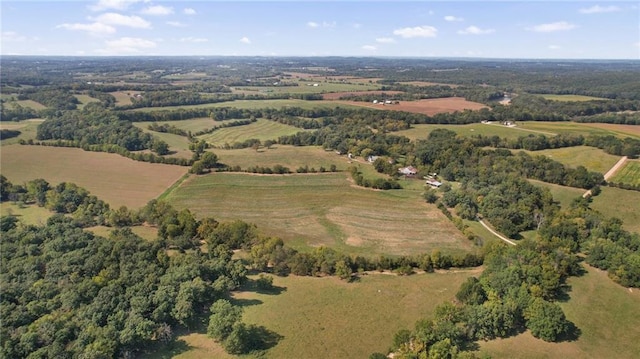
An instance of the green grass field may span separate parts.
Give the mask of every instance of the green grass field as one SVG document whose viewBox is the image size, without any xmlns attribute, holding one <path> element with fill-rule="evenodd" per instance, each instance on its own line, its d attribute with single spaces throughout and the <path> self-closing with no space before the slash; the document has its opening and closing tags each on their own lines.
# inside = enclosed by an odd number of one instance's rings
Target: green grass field
<svg viewBox="0 0 640 359">
<path fill-rule="evenodd" d="M 200 118 L 176 121 L 161 121 L 156 123 L 159 125 L 167 125 L 174 126 L 185 131 L 190 131 L 194 133 L 220 125 L 220 122 L 217 122 L 210 118 L 206 117 Z M 152 123 L 150 122 L 134 122 L 135 126 L 145 129 Z"/>
<path fill-rule="evenodd" d="M 2 202 L 0 205 L 0 212 L 2 216 L 11 215 L 16 216 L 23 224 L 30 225 L 41 225 L 45 224 L 47 220 L 53 213 L 46 208 L 35 205 L 20 205 L 10 202 Z"/>
<path fill-rule="evenodd" d="M 527 136 L 531 134 L 542 134 L 548 136 L 552 136 L 557 133 L 547 131 L 529 130 L 518 127 L 508 127 L 498 124 L 491 124 L 473 123 L 475 124 L 459 125 L 422 124 L 412 125 L 412 128 L 396 132 L 394 134 L 405 136 L 412 140 L 423 139 L 427 139 L 430 132 L 435 129 L 442 128 L 453 131 L 462 136 L 470 137 L 475 135 L 490 136 L 496 135 L 502 138 L 518 139 L 518 137 Z"/>
<path fill-rule="evenodd" d="M 543 122 L 531 121 L 525 122 L 521 121 L 517 123 L 517 128 L 525 129 L 544 132 L 557 133 L 566 133 L 578 135 L 588 136 L 592 134 L 597 135 L 612 135 L 620 138 L 629 137 L 640 139 L 640 134 L 631 130 L 627 125 L 593 124 L 587 124 L 572 122 Z"/>
<path fill-rule="evenodd" d="M 237 86 L 232 89 L 237 93 L 253 94 L 276 93 L 289 93 L 293 94 L 306 93 L 317 93 L 340 92 L 363 91 L 375 90 L 380 89 L 380 85 L 375 83 L 369 83 L 365 81 L 347 83 L 327 81 L 322 78 L 315 78 L 306 80 L 300 79 L 295 80 L 289 79 L 284 81 L 287 83 L 298 83 L 298 86 Z M 313 84 L 318 84 L 318 86 L 313 86 Z"/>
<path fill-rule="evenodd" d="M 18 100 L 14 102 L 9 102 L 6 104 L 9 108 L 13 103 L 18 104 L 23 107 L 31 108 L 35 110 L 41 110 L 46 108 L 46 106 L 40 103 L 33 100 Z"/>
<path fill-rule="evenodd" d="M 291 135 L 305 130 L 299 128 L 264 119 L 258 119 L 257 121 L 248 125 L 224 128 L 219 129 L 207 135 L 199 136 L 199 139 L 203 139 L 214 146 L 223 146 L 227 144 L 231 145 L 237 142 L 243 142 L 249 139 L 258 139 L 262 141 L 269 140 L 277 140 L 280 136 Z"/>
<path fill-rule="evenodd" d="M 575 168 L 581 165 L 588 169 L 586 170 L 599 172 L 603 174 L 616 164 L 620 157 L 608 154 L 598 148 L 585 146 L 578 146 L 574 147 L 570 147 L 537 151 L 524 151 L 533 156 L 538 155 L 545 156 L 562 163 L 566 166 Z M 513 150 L 514 154 L 522 150 Z"/>
<path fill-rule="evenodd" d="M 602 192 L 597 196 L 593 197 L 591 207 L 599 211 L 608 216 L 621 218 L 624 223 L 623 228 L 640 234 L 640 192 L 609 187 L 602 187 Z"/>
<path fill-rule="evenodd" d="M 617 171 L 611 180 L 612 182 L 629 184 L 638 186 L 640 183 L 640 161 L 635 161 L 627 161 L 623 167 Z"/>
<path fill-rule="evenodd" d="M 64 181 L 76 183 L 112 206 L 118 207 L 124 204 L 130 208 L 138 208 L 159 195 L 186 172 L 188 168 L 184 167 L 135 161 L 115 154 L 83 151 L 82 149 L 54 147 L 11 145 L 2 147 L 1 156 L 1 163 L 2 173 L 13 183 L 21 184 L 34 179 L 43 178 L 53 185 Z"/>
<path fill-rule="evenodd" d="M 272 167 L 277 164 L 284 166 L 295 172 L 297 168 L 306 166 L 318 168 L 321 166 L 328 170 L 332 164 L 336 165 L 338 170 L 345 170 L 352 165 L 345 156 L 340 156 L 332 151 L 326 151 L 320 147 L 312 146 L 307 146 L 299 147 L 283 145 L 275 145 L 268 149 L 262 147 L 257 152 L 251 148 L 230 150 L 218 149 L 211 150 L 219 157 L 219 161 L 229 166 L 239 166 L 244 169 L 249 167 L 256 166 Z"/>
<path fill-rule="evenodd" d="M 153 241 L 157 239 L 157 235 L 158 231 L 156 227 L 140 226 L 134 226 L 129 228 L 131 228 L 132 232 L 136 234 L 142 238 L 149 241 Z M 104 237 L 108 239 L 110 235 L 114 228 L 103 226 L 94 226 L 94 227 L 85 228 L 96 235 Z"/>
<path fill-rule="evenodd" d="M 35 140 L 36 138 L 38 125 L 44 121 L 43 119 L 31 119 L 18 122 L 0 122 L 0 129 L 4 129 L 17 130 L 21 132 L 19 136 L 1 141 L 2 146 L 17 144 L 21 140 L 27 141 L 31 139 Z"/>
<path fill-rule="evenodd" d="M 432 250 L 436 248 L 449 252 L 472 251 L 472 245 L 435 206 L 424 203 L 420 197 L 421 191 L 411 190 L 378 191 L 352 186 L 347 172 L 335 173 L 299 175 L 258 175 L 222 173 L 191 177 L 167 195 L 166 199 L 179 209 L 188 208 L 199 217 L 211 216 L 219 220 L 241 219 L 256 224 L 261 231 L 267 234 L 281 237 L 296 249 L 304 250 L 321 245 L 329 246 L 346 253 L 368 255 L 385 254 L 413 254 Z"/>
<path fill-rule="evenodd" d="M 562 95 L 548 94 L 539 95 L 548 100 L 567 102 L 572 101 L 578 101 L 580 102 L 598 100 L 607 100 L 609 99 L 596 97 L 579 95 Z"/>
<path fill-rule="evenodd" d="M 568 208 L 574 199 L 581 197 L 584 193 L 586 191 L 582 189 L 564 186 L 544 182 L 531 179 L 528 181 L 537 186 L 549 189 L 555 201 L 559 202 L 562 208 Z"/>
<path fill-rule="evenodd" d="M 89 96 L 85 94 L 76 94 L 78 95 L 74 95 L 80 102 L 80 104 L 78 106 L 79 109 L 81 109 L 87 104 L 93 102 L 97 102 L 101 101 L 97 99 Z"/>
<path fill-rule="evenodd" d="M 576 341 L 549 343 L 535 338 L 528 332 L 509 338 L 480 343 L 482 352 L 487 353 L 494 358 L 549 358 L 554 359 L 581 358 L 609 358 L 630 359 L 637 358 L 640 351 L 640 328 L 637 324 L 637 318 L 640 318 L 640 290 L 636 289 L 631 291 L 612 282 L 605 272 L 587 266 L 587 273 L 580 277 L 572 277 L 567 281 L 572 288 L 569 293 L 570 299 L 566 302 L 560 304 L 569 320 L 573 322 L 582 332 Z"/>
<path fill-rule="evenodd" d="M 132 92 L 118 91 L 114 92 L 110 92 L 110 94 L 114 96 L 116 100 L 116 105 L 119 106 L 124 105 L 128 105 L 132 104 L 131 97 L 129 93 L 133 94 Z"/>
<path fill-rule="evenodd" d="M 300 107 L 305 109 L 322 108 L 333 108 L 337 107 L 348 108 L 360 108 L 360 107 L 332 101 L 310 101 L 291 99 L 280 99 L 276 100 L 240 100 L 207 104 L 177 106 L 155 107 L 148 107 L 131 110 L 132 111 L 141 111 L 145 112 L 169 110 L 201 108 L 210 108 L 231 107 L 243 109 L 277 108 L 290 107 Z"/>
</svg>

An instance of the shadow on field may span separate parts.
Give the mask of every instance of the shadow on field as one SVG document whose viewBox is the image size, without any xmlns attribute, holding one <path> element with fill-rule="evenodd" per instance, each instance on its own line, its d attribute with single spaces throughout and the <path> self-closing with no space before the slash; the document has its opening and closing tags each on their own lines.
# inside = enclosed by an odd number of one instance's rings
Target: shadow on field
<svg viewBox="0 0 640 359">
<path fill-rule="evenodd" d="M 563 335 L 558 338 L 558 342 L 571 342 L 575 341 L 580 337 L 582 333 L 580 328 L 579 328 L 572 322 L 568 320 L 567 321 L 567 329 L 564 335 Z"/>
<path fill-rule="evenodd" d="M 153 353 L 151 357 L 154 359 L 169 359 L 188 351 L 193 348 L 187 344 L 185 340 L 177 339 L 170 342 L 162 349 L 158 350 Z"/>
<path fill-rule="evenodd" d="M 235 305 L 242 307 L 247 307 L 257 305 L 259 305 L 263 303 L 263 301 L 258 299 L 240 299 L 232 298 L 231 301 L 232 304 Z"/>
<path fill-rule="evenodd" d="M 275 332 L 270 330 L 263 326 L 252 326 L 251 331 L 251 336 L 257 344 L 255 348 L 257 350 L 266 350 L 271 348 L 278 344 L 278 342 L 285 337 Z"/>
</svg>

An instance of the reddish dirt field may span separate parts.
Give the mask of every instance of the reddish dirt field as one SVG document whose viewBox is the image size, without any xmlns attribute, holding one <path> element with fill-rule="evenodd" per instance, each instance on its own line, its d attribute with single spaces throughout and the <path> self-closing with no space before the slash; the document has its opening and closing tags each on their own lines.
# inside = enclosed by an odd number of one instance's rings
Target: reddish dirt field
<svg viewBox="0 0 640 359">
<path fill-rule="evenodd" d="M 340 99 L 340 97 L 351 95 L 357 96 L 364 95 L 374 95 L 385 94 L 392 95 L 400 93 L 403 93 L 400 91 L 357 91 L 355 92 L 339 92 L 323 94 L 323 99 L 326 100 L 336 100 Z"/>
<path fill-rule="evenodd" d="M 450 112 L 461 111 L 466 109 L 473 110 L 477 110 L 488 107 L 482 104 L 465 100 L 464 98 L 456 97 L 450 97 L 452 98 L 429 99 L 414 101 L 400 101 L 400 103 L 396 105 L 389 105 L 375 104 L 367 102 L 349 101 L 334 101 L 351 105 L 376 109 L 401 111 L 431 115 Z"/>
</svg>

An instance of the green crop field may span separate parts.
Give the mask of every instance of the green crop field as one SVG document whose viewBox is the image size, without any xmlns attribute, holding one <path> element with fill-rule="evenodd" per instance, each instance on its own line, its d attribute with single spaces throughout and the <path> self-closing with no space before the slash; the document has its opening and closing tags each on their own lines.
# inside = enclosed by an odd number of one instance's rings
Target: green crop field
<svg viewBox="0 0 640 359">
<path fill-rule="evenodd" d="M 624 223 L 623 228 L 640 234 L 640 213 L 638 205 L 640 202 L 640 192 L 609 187 L 602 187 L 602 192 L 597 196 L 593 197 L 591 207 L 601 212 L 607 216 L 616 217 L 622 219 Z"/>
<path fill-rule="evenodd" d="M 335 152 L 325 150 L 320 147 L 312 146 L 306 146 L 300 147 L 281 145 L 274 145 L 270 149 L 262 148 L 258 151 L 249 148 L 229 150 L 217 149 L 211 150 L 218 156 L 220 161 L 228 166 L 239 166 L 243 168 L 258 166 L 272 167 L 277 164 L 287 167 L 293 171 L 302 166 L 308 165 L 317 169 L 321 166 L 328 170 L 332 164 L 336 165 L 338 170 L 345 170 L 351 165 L 346 157 L 337 155 Z"/>
<path fill-rule="evenodd" d="M 168 110 L 202 108 L 210 108 L 231 107 L 243 109 L 279 108 L 288 107 L 298 107 L 306 109 L 323 108 L 333 108 L 337 107 L 348 108 L 358 108 L 360 107 L 333 101 L 309 101 L 293 99 L 278 99 L 274 100 L 240 100 L 206 104 L 177 106 L 155 107 L 148 107 L 131 110 L 134 111 L 140 111 L 147 112 Z"/>
<path fill-rule="evenodd" d="M 567 208 L 571 204 L 573 200 L 582 196 L 585 192 L 585 190 L 577 188 L 558 185 L 535 180 L 529 179 L 530 182 L 537 186 L 549 189 L 555 201 L 559 203 L 562 208 Z"/>
<path fill-rule="evenodd" d="M 432 250 L 438 248 L 448 252 L 473 251 L 472 245 L 435 206 L 424 203 L 420 197 L 421 191 L 410 190 L 378 191 L 352 186 L 348 173 L 276 175 L 256 175 L 229 173 L 218 173 L 191 177 L 166 196 L 167 200 L 179 209 L 188 208 L 198 216 L 211 216 L 219 220 L 241 219 L 255 224 L 266 234 L 282 237 L 294 248 L 303 250 L 322 245 L 329 246 L 346 253 L 373 255 L 381 253 L 396 254 L 413 254 Z"/>
<path fill-rule="evenodd" d="M 562 95 L 548 94 L 539 95 L 548 100 L 567 102 L 572 101 L 578 101 L 580 102 L 598 100 L 607 100 L 609 99 L 596 97 L 579 95 Z"/>
<path fill-rule="evenodd" d="M 633 160 L 631 161 L 627 161 L 623 167 L 617 171 L 611 181 L 617 183 L 622 183 L 640 186 L 640 161 Z"/>
<path fill-rule="evenodd" d="M 38 178 L 43 178 L 53 185 L 64 181 L 75 183 L 108 203 L 113 207 L 125 205 L 131 208 L 138 208 L 159 195 L 174 182 L 187 172 L 188 168 L 184 167 L 135 161 L 115 154 L 84 151 L 80 149 L 55 147 L 11 145 L 2 147 L 1 156 L 1 162 L 2 174 L 12 182 L 18 184 Z"/>
<path fill-rule="evenodd" d="M 17 144 L 21 140 L 27 141 L 31 139 L 35 140 L 36 138 L 38 125 L 44 121 L 43 119 L 31 119 L 18 122 L 0 122 L 0 129 L 4 129 L 17 130 L 22 133 L 18 136 L 13 138 L 7 139 L 2 139 L 1 144 L 3 146 Z"/>
<path fill-rule="evenodd" d="M 249 139 L 258 139 L 262 141 L 269 140 L 277 140 L 280 136 L 291 135 L 305 130 L 299 128 L 264 119 L 258 119 L 257 121 L 248 125 L 232 127 L 222 128 L 211 133 L 198 137 L 203 139 L 214 146 L 223 146 L 227 144 L 231 145 L 237 142 L 243 142 Z"/>
<path fill-rule="evenodd" d="M 630 290 L 616 284 L 610 280 L 605 272 L 586 266 L 587 273 L 580 277 L 572 277 L 567 282 L 572 287 L 569 295 L 571 299 L 560 304 L 569 320 L 573 322 L 582 332 L 577 340 L 557 343 L 549 343 L 535 338 L 528 332 L 509 338 L 480 343 L 482 352 L 491 355 L 494 359 L 507 358 L 549 358 L 553 359 L 582 358 L 609 358 L 630 359 L 637 358 L 640 351 L 640 328 L 637 324 L 637 320 L 640 316 L 640 290 L 636 289 Z"/>
<path fill-rule="evenodd" d="M 588 169 L 586 170 L 599 172 L 603 174 L 616 164 L 620 157 L 618 156 L 608 154 L 598 148 L 585 146 L 577 146 L 575 147 L 570 147 L 537 151 L 524 151 L 533 156 L 538 155 L 546 156 L 563 164 L 570 167 L 575 168 L 581 165 Z M 522 150 L 513 150 L 514 154 Z"/>
</svg>

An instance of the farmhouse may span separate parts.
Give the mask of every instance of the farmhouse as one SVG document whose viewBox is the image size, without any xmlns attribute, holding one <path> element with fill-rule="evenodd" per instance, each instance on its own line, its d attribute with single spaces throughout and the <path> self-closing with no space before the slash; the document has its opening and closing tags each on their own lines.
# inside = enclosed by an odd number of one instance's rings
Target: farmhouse
<svg viewBox="0 0 640 359">
<path fill-rule="evenodd" d="M 404 175 L 409 177 L 414 176 L 416 175 L 418 171 L 415 167 L 411 166 L 406 166 L 408 167 L 405 167 L 398 169 L 398 172 Z"/>
</svg>

